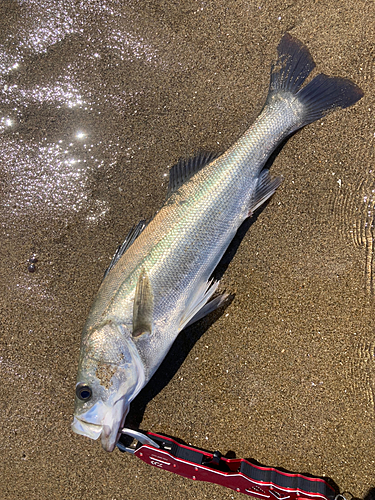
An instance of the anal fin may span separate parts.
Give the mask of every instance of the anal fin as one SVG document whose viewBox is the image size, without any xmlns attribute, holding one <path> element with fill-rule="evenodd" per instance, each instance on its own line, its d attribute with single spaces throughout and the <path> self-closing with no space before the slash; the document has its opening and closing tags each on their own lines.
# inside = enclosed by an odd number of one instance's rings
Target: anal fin
<svg viewBox="0 0 375 500">
<path fill-rule="evenodd" d="M 249 210 L 249 217 L 266 201 L 274 194 L 276 190 L 280 185 L 283 179 L 281 176 L 273 178 L 270 177 L 269 170 L 265 168 L 261 173 L 259 177 L 257 185 L 253 195 L 250 201 Z"/>
</svg>

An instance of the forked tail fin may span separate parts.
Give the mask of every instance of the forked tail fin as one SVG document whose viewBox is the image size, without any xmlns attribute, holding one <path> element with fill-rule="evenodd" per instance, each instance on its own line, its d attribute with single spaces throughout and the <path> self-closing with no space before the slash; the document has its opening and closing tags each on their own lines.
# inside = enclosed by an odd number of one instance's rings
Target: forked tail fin
<svg viewBox="0 0 375 500">
<path fill-rule="evenodd" d="M 287 32 L 281 40 L 278 47 L 278 59 L 272 67 L 269 92 L 266 104 L 270 104 L 274 99 L 280 97 L 284 94 L 293 94 L 299 103 L 300 119 L 294 131 L 318 119 L 338 107 L 345 108 L 354 104 L 363 96 L 363 92 L 359 87 L 349 80 L 344 78 L 330 77 L 320 73 L 302 89 L 301 87 L 315 66 L 313 59 L 307 47 Z"/>
</svg>

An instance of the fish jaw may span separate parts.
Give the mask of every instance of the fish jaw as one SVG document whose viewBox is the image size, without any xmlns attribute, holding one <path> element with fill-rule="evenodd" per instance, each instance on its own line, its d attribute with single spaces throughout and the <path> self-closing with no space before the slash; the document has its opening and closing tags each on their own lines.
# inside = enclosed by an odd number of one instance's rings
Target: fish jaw
<svg viewBox="0 0 375 500">
<path fill-rule="evenodd" d="M 113 451 L 120 436 L 124 422 L 129 410 L 129 404 L 126 404 L 126 399 L 122 398 L 116 402 L 113 406 L 107 407 L 103 402 L 99 401 L 88 411 L 78 416 L 75 415 L 71 426 L 74 433 L 82 435 L 96 441 L 100 436 L 103 449 L 109 452 Z"/>
<path fill-rule="evenodd" d="M 127 415 L 129 411 L 129 404 L 125 408 L 120 399 L 111 409 L 111 412 L 108 412 L 105 419 L 101 436 L 101 443 L 104 450 L 109 452 L 113 451 L 121 434 L 121 430 L 124 424 Z"/>
<path fill-rule="evenodd" d="M 103 427 L 102 425 L 92 424 L 82 421 L 79 417 L 73 416 L 73 421 L 71 425 L 72 431 L 77 434 L 82 435 L 91 439 L 96 440 L 100 437 Z"/>
</svg>

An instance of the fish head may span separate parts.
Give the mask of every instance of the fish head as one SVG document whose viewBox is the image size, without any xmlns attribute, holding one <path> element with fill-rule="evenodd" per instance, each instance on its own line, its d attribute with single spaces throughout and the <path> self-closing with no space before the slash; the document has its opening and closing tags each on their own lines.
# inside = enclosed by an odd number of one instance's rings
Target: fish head
<svg viewBox="0 0 375 500">
<path fill-rule="evenodd" d="M 72 429 L 75 433 L 83 435 L 95 440 L 100 437 L 103 448 L 107 451 L 113 451 L 117 442 L 132 400 L 144 385 L 145 379 L 143 364 L 126 326 L 118 324 L 114 321 L 108 321 L 104 324 L 94 327 L 90 327 L 83 336 L 76 388 L 74 419 L 72 425 Z"/>
</svg>

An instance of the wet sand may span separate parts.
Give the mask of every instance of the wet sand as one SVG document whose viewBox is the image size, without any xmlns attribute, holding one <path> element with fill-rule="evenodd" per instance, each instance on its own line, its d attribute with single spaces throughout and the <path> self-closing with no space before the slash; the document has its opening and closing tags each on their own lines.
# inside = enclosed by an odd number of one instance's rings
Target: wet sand
<svg viewBox="0 0 375 500">
<path fill-rule="evenodd" d="M 114 252 L 134 223 L 155 213 L 164 201 L 169 166 L 199 150 L 224 151 L 246 130 L 261 109 L 267 93 L 270 65 L 283 32 L 288 31 L 309 46 L 319 72 L 353 79 L 366 94 L 353 108 L 337 112 L 293 135 L 274 161 L 271 172 L 284 175 L 284 183 L 247 231 L 232 247 L 232 257 L 220 287 L 236 295 L 223 314 L 208 318 L 183 333 L 153 382 L 134 402 L 128 422 L 143 429 L 171 435 L 199 447 L 256 459 L 262 464 L 331 478 L 342 490 L 362 499 L 375 485 L 374 417 L 375 363 L 373 270 L 374 108 L 374 68 L 375 16 L 372 2 L 347 0 L 340 2 L 194 2 L 83 2 L 23 1 L 2 1 L 0 7 L 0 204 L 1 240 L 0 260 L 1 376 L 0 499 L 173 499 L 232 499 L 238 494 L 218 486 L 190 481 L 151 467 L 129 455 L 103 452 L 100 444 L 70 432 L 81 329 L 104 272 Z M 34 273 L 27 270 L 33 255 L 37 260 Z"/>
</svg>

